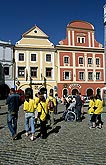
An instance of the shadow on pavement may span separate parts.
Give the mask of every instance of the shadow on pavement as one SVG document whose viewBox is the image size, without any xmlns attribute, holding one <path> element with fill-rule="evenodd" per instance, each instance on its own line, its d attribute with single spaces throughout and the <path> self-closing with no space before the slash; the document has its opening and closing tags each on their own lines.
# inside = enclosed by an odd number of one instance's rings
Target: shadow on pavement
<svg viewBox="0 0 106 165">
<path fill-rule="evenodd" d="M 61 126 L 56 126 L 56 127 L 52 129 L 52 130 L 48 132 L 48 136 L 52 133 L 58 133 L 61 128 Z"/>
<path fill-rule="evenodd" d="M 24 134 L 25 134 L 26 131 L 24 130 L 20 132 L 17 134 L 17 140 L 22 139 L 21 135 Z"/>
<path fill-rule="evenodd" d="M 0 129 L 2 129 L 6 126 L 0 126 Z"/>
<path fill-rule="evenodd" d="M 8 113 L 6 112 L 2 113 L 0 113 L 0 115 L 4 115 Z"/>
</svg>

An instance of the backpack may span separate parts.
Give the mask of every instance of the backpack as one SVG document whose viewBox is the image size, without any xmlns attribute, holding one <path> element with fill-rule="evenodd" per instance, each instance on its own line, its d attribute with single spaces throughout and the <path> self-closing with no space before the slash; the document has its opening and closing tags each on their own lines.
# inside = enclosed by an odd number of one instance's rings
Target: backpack
<svg viewBox="0 0 106 165">
<path fill-rule="evenodd" d="M 55 108 L 54 107 L 54 103 L 53 100 L 49 100 L 48 104 L 48 108 L 51 109 Z"/>
</svg>

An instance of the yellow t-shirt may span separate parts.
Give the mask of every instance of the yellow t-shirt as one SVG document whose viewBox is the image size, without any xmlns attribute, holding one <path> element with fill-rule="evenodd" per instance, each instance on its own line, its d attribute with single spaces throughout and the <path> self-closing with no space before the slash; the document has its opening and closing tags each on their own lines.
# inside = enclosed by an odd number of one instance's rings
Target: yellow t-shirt
<svg viewBox="0 0 106 165">
<path fill-rule="evenodd" d="M 29 99 L 29 101 L 28 103 L 25 99 L 23 110 L 24 108 L 24 111 L 30 112 L 34 112 L 35 110 L 35 103 L 33 99 Z"/>
<path fill-rule="evenodd" d="M 94 109 L 93 108 L 95 105 L 95 101 L 91 100 L 90 99 L 89 106 L 88 114 L 93 114 L 94 113 Z"/>
<path fill-rule="evenodd" d="M 102 101 L 98 99 L 95 101 L 96 105 L 94 105 L 98 108 L 94 111 L 94 114 L 101 114 L 103 110 L 103 101 Z"/>
<path fill-rule="evenodd" d="M 46 102 L 42 102 L 42 101 L 40 103 L 39 102 L 37 107 L 38 112 L 41 112 L 41 115 L 40 115 L 40 120 L 45 121 L 46 120 L 46 115 L 48 113 L 48 106 Z M 41 105 L 43 105 L 41 106 Z M 45 110 L 45 112 L 44 111 Z M 46 114 L 45 114 L 46 113 Z"/>
<path fill-rule="evenodd" d="M 35 103 L 35 108 L 37 108 L 39 101 L 39 97 L 35 97 L 34 99 Z"/>
</svg>

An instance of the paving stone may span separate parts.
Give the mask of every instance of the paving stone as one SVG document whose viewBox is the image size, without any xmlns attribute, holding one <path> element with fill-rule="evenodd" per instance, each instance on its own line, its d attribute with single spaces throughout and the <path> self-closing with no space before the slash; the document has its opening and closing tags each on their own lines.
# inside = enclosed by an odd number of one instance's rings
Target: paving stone
<svg viewBox="0 0 106 165">
<path fill-rule="evenodd" d="M 26 164 L 31 165 L 106 165 L 106 113 L 102 113 L 102 117 L 103 123 L 104 121 L 103 127 L 101 130 L 97 129 L 93 130 L 89 129 L 89 122 L 90 118 L 88 114 L 85 114 L 85 118 L 81 123 L 73 122 L 69 122 L 61 121 L 60 118 L 65 108 L 63 104 L 59 104 L 58 109 L 59 114 L 54 117 L 57 119 L 57 123 L 55 125 L 53 130 L 49 129 L 48 131 L 49 135 L 47 139 L 46 140 L 42 139 L 38 139 L 34 141 L 30 141 L 29 137 L 26 137 L 24 133 L 24 117 L 23 106 L 20 107 L 18 123 L 18 132 L 22 133 L 21 138 L 21 139 L 14 141 L 12 139 L 10 135 L 10 133 L 7 126 L 7 106 L 1 106 L 0 113 L 0 165 L 13 165 L 11 164 L 22 165 Z M 35 135 L 36 137 L 39 132 L 39 128 L 36 128 L 36 132 Z M 87 112 L 87 108 L 85 108 L 85 112 Z"/>
</svg>

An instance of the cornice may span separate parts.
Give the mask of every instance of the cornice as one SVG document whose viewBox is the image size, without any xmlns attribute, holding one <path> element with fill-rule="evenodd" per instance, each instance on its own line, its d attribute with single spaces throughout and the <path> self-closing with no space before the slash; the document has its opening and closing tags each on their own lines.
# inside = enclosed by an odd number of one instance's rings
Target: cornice
<svg viewBox="0 0 106 165">
<path fill-rule="evenodd" d="M 81 47 L 76 47 L 62 46 L 58 45 L 56 46 L 55 47 L 55 48 L 58 52 L 58 50 L 69 51 L 78 51 L 89 52 L 93 52 L 104 53 L 104 48 L 93 48 L 89 47 L 91 48 Z"/>
</svg>

